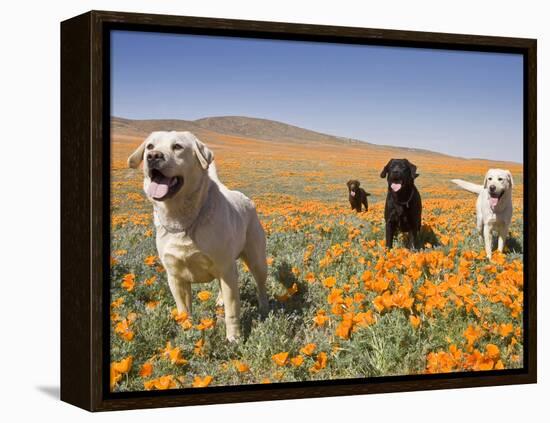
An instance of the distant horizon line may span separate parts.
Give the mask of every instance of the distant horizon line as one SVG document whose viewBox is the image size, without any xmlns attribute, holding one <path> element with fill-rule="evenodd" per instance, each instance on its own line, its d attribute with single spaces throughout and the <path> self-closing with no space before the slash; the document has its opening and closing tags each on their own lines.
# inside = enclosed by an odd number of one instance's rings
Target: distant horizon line
<svg viewBox="0 0 550 423">
<path fill-rule="evenodd" d="M 299 129 L 316 133 L 321 135 L 373 145 L 380 147 L 384 147 L 400 149 L 406 149 L 436 154 L 464 160 L 481 161 L 507 163 L 519 165 L 523 165 L 523 160 L 518 162 L 509 160 L 491 159 L 479 157 L 466 157 L 454 155 L 448 153 L 422 148 L 410 147 L 401 145 L 383 144 L 365 140 L 322 132 L 314 129 L 307 128 L 294 124 L 263 117 L 239 115 L 217 115 L 207 116 L 195 119 L 175 118 L 140 118 L 138 119 L 111 115 L 111 118 L 122 119 L 132 121 L 163 121 L 168 120 L 175 121 L 194 122 L 207 119 L 218 118 L 240 118 L 261 120 L 273 122 L 294 127 Z"/>
</svg>

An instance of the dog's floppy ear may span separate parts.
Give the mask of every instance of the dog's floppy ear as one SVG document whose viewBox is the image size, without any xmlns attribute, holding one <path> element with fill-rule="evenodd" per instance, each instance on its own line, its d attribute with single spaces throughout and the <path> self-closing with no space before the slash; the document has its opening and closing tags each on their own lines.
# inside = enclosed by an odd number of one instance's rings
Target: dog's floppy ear
<svg viewBox="0 0 550 423">
<path fill-rule="evenodd" d="M 514 183 L 512 175 L 510 171 L 508 170 L 505 171 L 506 173 L 510 183 L 510 187 L 513 187 L 514 185 Z"/>
<path fill-rule="evenodd" d="M 147 143 L 153 134 L 150 134 L 134 152 L 128 157 L 127 161 L 128 167 L 133 168 L 133 169 L 137 168 L 142 161 L 143 159 L 145 147 Z"/>
<path fill-rule="evenodd" d="M 348 180 L 346 184 L 348 187 L 349 188 L 351 186 L 352 180 Z"/>
<path fill-rule="evenodd" d="M 386 178 L 387 174 L 389 170 L 389 168 L 393 160 L 394 159 L 390 159 L 383 169 L 380 175 L 381 178 Z"/>
<path fill-rule="evenodd" d="M 359 187 L 360 185 L 360 181 L 356 180 L 355 183 L 356 181 L 356 186 Z"/>
<path fill-rule="evenodd" d="M 412 178 L 415 179 L 419 176 L 421 176 L 416 172 L 417 170 L 417 166 L 405 159 L 410 171 Z"/>
<path fill-rule="evenodd" d="M 208 169 L 209 165 L 214 159 L 214 155 L 212 151 L 202 142 L 194 135 L 188 132 L 187 134 L 192 138 L 193 144 L 194 153 L 198 160 L 204 170 Z"/>
</svg>

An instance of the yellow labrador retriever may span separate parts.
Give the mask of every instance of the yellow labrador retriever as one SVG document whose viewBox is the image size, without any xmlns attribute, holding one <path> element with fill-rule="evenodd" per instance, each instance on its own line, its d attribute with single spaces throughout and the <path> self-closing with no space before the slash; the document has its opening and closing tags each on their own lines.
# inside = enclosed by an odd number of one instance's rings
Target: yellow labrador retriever
<svg viewBox="0 0 550 423">
<path fill-rule="evenodd" d="M 495 231 L 498 235 L 498 250 L 502 253 L 511 222 L 513 210 L 512 197 L 513 179 L 510 171 L 501 169 L 489 169 L 486 174 L 483 185 L 479 185 L 458 179 L 454 179 L 451 181 L 466 190 L 478 194 L 476 206 L 477 217 L 476 226 L 484 243 L 487 257 L 490 259 L 492 254 L 492 232 Z"/>
<path fill-rule="evenodd" d="M 190 132 L 153 132 L 128 158 L 128 166 L 136 169 L 143 160 L 144 190 L 154 209 L 154 222 L 156 229 L 156 243 L 159 257 L 167 272 L 168 282 L 179 312 L 191 313 L 192 303 L 191 284 L 208 282 L 219 278 L 221 291 L 218 301 L 225 306 L 226 338 L 231 341 L 240 337 L 240 298 L 239 293 L 237 259 L 242 258 L 255 278 L 257 284 L 260 312 L 265 313 L 267 309 L 266 282 L 267 271 L 266 256 L 266 238 L 252 201 L 240 192 L 229 190 L 219 181 L 213 161 L 214 157 L 209 148 Z"/>
</svg>

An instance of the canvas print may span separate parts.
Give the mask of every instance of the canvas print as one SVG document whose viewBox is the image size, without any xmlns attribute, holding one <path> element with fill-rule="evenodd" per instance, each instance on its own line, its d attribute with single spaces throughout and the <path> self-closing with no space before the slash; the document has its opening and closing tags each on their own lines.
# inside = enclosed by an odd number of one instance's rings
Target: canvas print
<svg viewBox="0 0 550 423">
<path fill-rule="evenodd" d="M 110 391 L 123 392 L 466 372 L 523 368 L 523 195 L 523 57 L 517 54 L 125 31 L 111 32 L 111 141 Z"/>
</svg>

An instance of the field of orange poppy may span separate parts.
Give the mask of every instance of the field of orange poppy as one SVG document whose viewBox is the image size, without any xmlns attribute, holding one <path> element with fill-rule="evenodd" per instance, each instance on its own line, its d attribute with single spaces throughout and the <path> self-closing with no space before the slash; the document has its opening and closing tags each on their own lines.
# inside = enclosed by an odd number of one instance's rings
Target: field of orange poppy
<svg viewBox="0 0 550 423">
<path fill-rule="evenodd" d="M 222 308 L 216 308 L 217 282 L 193 286 L 193 316 L 177 312 L 155 249 L 152 209 L 142 190 L 142 173 L 126 167 L 126 158 L 147 134 L 141 129 L 116 128 L 112 134 L 111 229 L 111 390 L 116 391 L 157 390 L 180 388 L 452 372 L 517 368 L 523 366 L 523 177 L 521 164 L 460 159 L 420 150 L 391 148 L 342 140 L 311 141 L 261 139 L 204 131 L 196 133 L 214 152 L 220 180 L 231 189 L 239 190 L 254 200 L 267 235 L 269 314 L 262 320 L 258 314 L 254 280 L 244 265 L 240 265 L 241 322 L 244 336 L 238 343 L 226 342 Z M 390 157 L 406 157 L 417 165 L 420 176 L 415 180 L 423 199 L 421 249 L 409 252 L 402 236 L 390 252 L 385 248 L 383 212 L 386 184 L 378 175 Z M 487 259 L 475 228 L 475 195 L 457 189 L 449 180 L 456 177 L 480 183 L 489 167 L 509 168 L 515 177 L 513 222 L 505 251 Z M 347 198 L 346 180 L 354 178 L 371 194 L 369 212 L 359 214 L 351 210 Z"/>
</svg>

